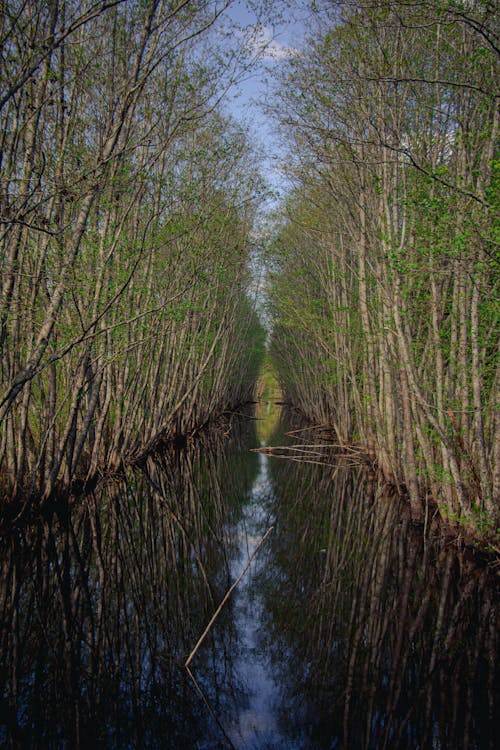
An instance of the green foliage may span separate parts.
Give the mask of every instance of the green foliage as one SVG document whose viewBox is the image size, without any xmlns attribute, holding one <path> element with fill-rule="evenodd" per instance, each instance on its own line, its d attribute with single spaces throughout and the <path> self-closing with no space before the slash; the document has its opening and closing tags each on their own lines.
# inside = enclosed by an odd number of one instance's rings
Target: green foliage
<svg viewBox="0 0 500 750">
<path fill-rule="evenodd" d="M 498 436 L 493 407 L 498 387 L 498 171 L 495 91 L 499 70 L 493 49 L 486 48 L 484 34 L 494 33 L 488 4 L 479 3 L 467 8 L 469 21 L 464 24 L 460 9 L 449 4 L 346 3 L 334 21 L 325 9 L 323 32 L 308 41 L 304 54 L 290 63 L 277 92 L 276 113 L 288 138 L 290 171 L 296 187 L 283 208 L 272 249 L 270 307 L 276 324 L 271 350 L 288 398 L 315 420 L 330 423 L 344 439 L 374 444 L 382 465 L 417 496 L 431 490 L 451 506 L 456 502 L 466 516 L 479 495 L 490 518 L 498 509 L 493 489 Z M 402 404 L 407 390 L 410 404 Z"/>
<path fill-rule="evenodd" d="M 0 240 L 1 287 L 8 292 L 0 301 L 3 417 L 10 440 L 0 445 L 0 461 L 6 492 L 27 488 L 49 494 L 57 484 L 132 460 L 165 436 L 190 431 L 226 407 L 251 397 L 263 348 L 264 332 L 247 297 L 249 248 L 262 182 L 247 134 L 213 104 L 235 71 L 233 63 L 225 71 L 216 45 L 204 44 L 215 19 L 209 6 L 150 2 L 107 4 L 86 16 L 86 5 L 64 0 L 53 15 L 45 3 L 37 6 L 17 4 L 5 20 L 10 43 L 0 62 L 0 89 L 8 94 L 2 110 L 2 186 L 9 201 L 2 202 L 7 229 Z M 17 394 L 14 383 L 27 372 L 27 380 Z M 24 466 L 24 477 L 16 477 L 18 462 Z M 22 78 L 35 62 L 33 76 Z"/>
</svg>

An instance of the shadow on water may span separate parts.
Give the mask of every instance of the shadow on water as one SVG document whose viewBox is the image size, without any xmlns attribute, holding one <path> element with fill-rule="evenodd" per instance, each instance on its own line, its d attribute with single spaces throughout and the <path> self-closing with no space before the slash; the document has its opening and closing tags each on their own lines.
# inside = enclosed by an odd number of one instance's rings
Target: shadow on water
<svg viewBox="0 0 500 750">
<path fill-rule="evenodd" d="M 1 679 L 0 744 L 9 747 L 139 747 L 208 750 L 233 746 L 236 750 L 362 748 L 493 748 L 500 745 L 494 718 L 498 713 L 498 626 L 493 574 L 464 553 L 445 545 L 433 531 L 424 538 L 411 524 L 397 498 L 385 496 L 362 469 L 344 466 L 325 454 L 332 467 L 295 463 L 248 451 L 279 428 L 266 407 L 257 435 L 253 423 L 233 424 L 230 436 L 207 436 L 185 449 L 151 459 L 140 469 L 104 485 L 69 511 L 4 536 L 0 541 L 0 673 Z M 274 528 L 194 657 L 190 666 L 211 707 L 209 712 L 183 667 L 185 660 L 257 543 L 272 524 Z M 285 439 L 275 431 L 272 442 L 282 445 Z"/>
</svg>

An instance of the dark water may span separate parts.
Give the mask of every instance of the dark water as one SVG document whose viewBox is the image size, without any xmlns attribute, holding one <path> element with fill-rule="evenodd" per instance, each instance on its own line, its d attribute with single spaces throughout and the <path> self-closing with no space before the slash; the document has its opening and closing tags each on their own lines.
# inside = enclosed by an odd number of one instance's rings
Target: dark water
<svg viewBox="0 0 500 750">
<path fill-rule="evenodd" d="M 28 528 L 2 534 L 0 542 L 0 746 L 36 748 L 231 748 L 243 749 L 410 748 L 499 748 L 498 599 L 494 572 L 454 546 L 412 527 L 400 502 L 377 488 L 360 468 L 337 464 L 322 466 L 276 459 L 248 451 L 257 441 L 252 421 L 176 453 L 149 460 L 141 469 L 108 483 L 69 510 L 61 509 Z M 274 528 L 191 663 L 203 700 L 183 665 L 228 588 L 239 574 L 256 544 L 272 524 Z"/>
</svg>

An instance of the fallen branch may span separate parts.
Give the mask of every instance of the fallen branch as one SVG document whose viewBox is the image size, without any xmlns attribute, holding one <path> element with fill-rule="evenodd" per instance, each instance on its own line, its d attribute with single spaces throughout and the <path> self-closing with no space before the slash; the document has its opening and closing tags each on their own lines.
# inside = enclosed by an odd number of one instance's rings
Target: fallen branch
<svg viewBox="0 0 500 750">
<path fill-rule="evenodd" d="M 266 532 L 254 549 L 241 573 L 226 593 L 192 651 L 185 662 L 185 667 L 191 675 L 189 667 L 191 662 L 221 611 L 231 594 L 245 574 L 260 547 L 272 531 L 274 527 L 272 525 Z"/>
<path fill-rule="evenodd" d="M 327 425 L 312 425 L 307 427 L 291 430 L 285 433 L 286 436 L 291 436 L 298 433 L 309 431 L 314 431 L 325 430 L 331 433 L 331 428 Z"/>
<path fill-rule="evenodd" d="M 336 463 L 340 460 L 350 459 L 354 462 L 353 466 L 366 462 L 367 454 L 361 450 L 357 450 L 349 446 L 337 446 L 328 444 L 324 445 L 320 444 L 312 445 L 268 446 L 250 449 L 253 452 L 259 452 L 277 458 L 282 458 L 290 460 L 312 463 L 317 463 L 318 465 L 335 466 L 336 464 L 324 461 L 317 461 L 309 460 L 315 457 L 320 458 L 324 457 L 324 453 L 319 451 L 319 449 L 341 448 L 343 452 L 336 452 L 334 456 Z M 285 451 L 283 454 L 277 451 Z M 317 452 L 311 449 L 318 449 Z M 295 453 L 300 455 L 292 455 Z"/>
<path fill-rule="evenodd" d="M 333 463 L 322 461 L 313 460 L 304 456 L 299 457 L 290 455 L 285 455 L 271 452 L 267 454 L 271 456 L 271 457 L 291 461 L 329 467 L 333 468 L 337 468 L 340 463 Z M 362 460 L 361 460 L 347 464 L 341 464 L 345 467 L 358 467 L 362 464 Z M 353 457 L 349 455 L 340 455 L 335 457 L 344 460 Z M 260 452 L 257 450 L 252 448 L 256 452 Z"/>
<path fill-rule="evenodd" d="M 210 714 L 215 721 L 232 750 L 236 750 L 234 745 L 225 730 L 212 708 L 209 701 L 201 687 L 194 676 L 189 666 L 191 662 L 231 594 L 234 590 L 245 574 L 260 547 L 275 527 L 271 526 L 266 532 L 254 549 L 241 573 L 226 593 L 192 651 L 189 655 L 184 665 L 196 689 L 200 695 Z"/>
</svg>

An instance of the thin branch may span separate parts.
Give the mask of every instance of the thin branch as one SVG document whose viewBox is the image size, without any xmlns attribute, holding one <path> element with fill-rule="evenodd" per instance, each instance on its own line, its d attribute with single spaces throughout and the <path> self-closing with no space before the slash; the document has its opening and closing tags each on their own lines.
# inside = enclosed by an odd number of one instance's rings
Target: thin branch
<svg viewBox="0 0 500 750">
<path fill-rule="evenodd" d="M 232 593 L 247 571 L 256 554 L 266 539 L 274 529 L 272 525 L 266 532 L 254 549 L 241 573 L 226 593 L 192 651 L 185 662 L 185 668 L 188 669 L 190 664 L 223 608 Z"/>
</svg>

